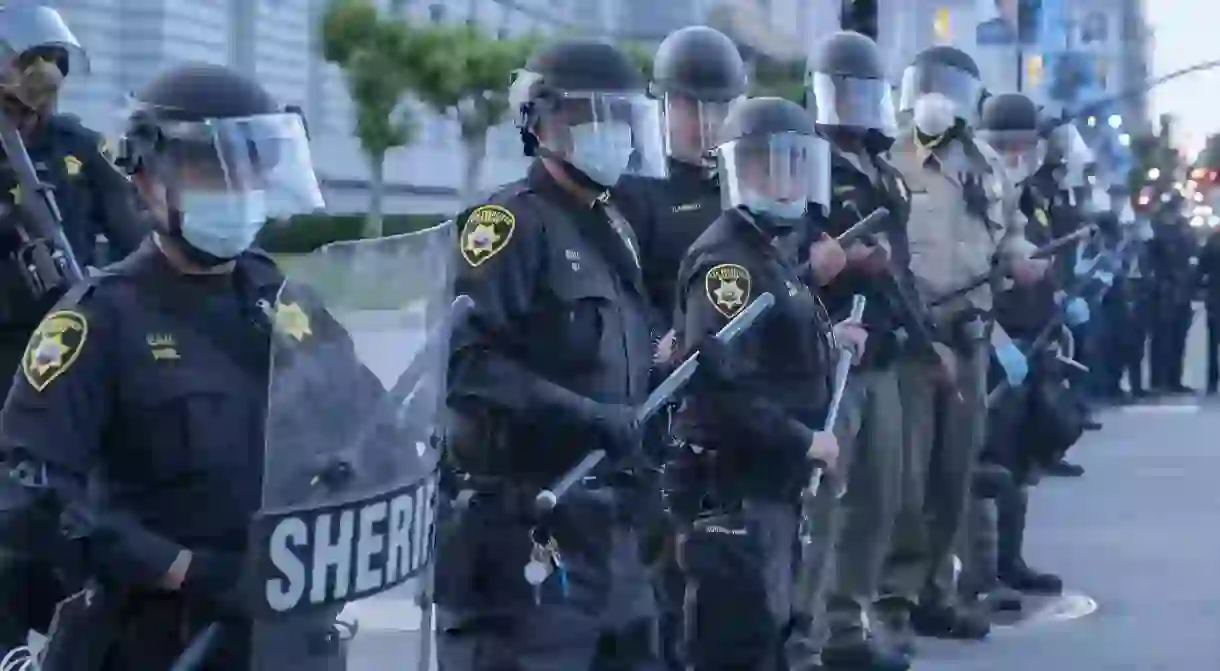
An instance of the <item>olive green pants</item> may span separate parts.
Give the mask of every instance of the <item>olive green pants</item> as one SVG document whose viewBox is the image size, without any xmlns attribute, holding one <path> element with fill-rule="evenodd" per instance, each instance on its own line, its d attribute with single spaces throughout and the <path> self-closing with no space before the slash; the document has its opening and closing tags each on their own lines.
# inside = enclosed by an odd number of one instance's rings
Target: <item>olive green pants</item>
<svg viewBox="0 0 1220 671">
<path fill-rule="evenodd" d="M 902 468 L 899 501 L 889 553 L 882 576 L 882 597 L 935 605 L 951 604 L 954 595 L 952 557 L 967 519 L 974 471 L 984 442 L 986 415 L 986 378 L 989 350 L 982 342 L 971 352 L 958 351 L 956 375 L 951 385 L 940 385 L 928 364 L 910 360 L 900 364 L 898 377 L 904 429 Z"/>
<path fill-rule="evenodd" d="M 804 543 L 798 578 L 798 610 L 815 622 L 810 631 L 794 633 L 793 643 L 811 652 L 820 650 L 828 628 L 831 637 L 841 633 L 858 636 L 867 629 L 867 610 L 877 597 L 882 569 L 887 553 L 896 511 L 902 452 L 902 424 L 897 372 L 894 368 L 851 372 L 834 430 L 840 446 L 839 472 L 847 475 L 847 493 L 842 499 L 836 499 L 836 483 L 826 480 L 814 499 L 805 503 L 811 524 Z"/>
</svg>

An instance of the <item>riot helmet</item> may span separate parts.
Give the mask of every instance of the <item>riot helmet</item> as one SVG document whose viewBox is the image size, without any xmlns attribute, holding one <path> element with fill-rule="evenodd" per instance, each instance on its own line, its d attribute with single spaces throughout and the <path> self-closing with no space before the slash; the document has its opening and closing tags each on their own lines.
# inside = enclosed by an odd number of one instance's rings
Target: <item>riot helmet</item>
<svg viewBox="0 0 1220 671">
<path fill-rule="evenodd" d="M 730 105 L 746 94 L 748 80 L 746 66 L 734 42 L 720 31 L 704 26 L 689 26 L 670 33 L 660 45 L 653 61 L 652 78 L 649 88 L 650 95 L 662 102 L 664 115 L 667 153 L 676 160 L 695 165 L 702 163 L 713 146 Z"/>
<path fill-rule="evenodd" d="M 58 12 L 53 8 L 30 2 L 11 2 L 0 6 L 0 91 L 6 100 L 15 102 L 25 111 L 44 115 L 52 111 L 64 80 L 70 73 L 87 74 L 90 67 L 85 52 Z"/>
<path fill-rule="evenodd" d="M 984 103 L 975 135 L 997 151 L 1014 182 L 1022 182 L 1032 175 L 1042 164 L 1047 149 L 1039 131 L 1039 113 L 1036 104 L 1028 97 L 1019 93 L 1001 93 L 989 97 Z"/>
<path fill-rule="evenodd" d="M 897 128 L 890 86 L 887 80 L 880 50 L 873 40 L 862 34 L 850 31 L 839 31 L 825 38 L 817 47 L 807 64 L 807 103 L 819 126 L 865 133 L 872 132 L 891 138 L 896 136 Z"/>
<path fill-rule="evenodd" d="M 509 104 L 521 134 L 526 155 L 562 161 L 577 181 L 595 191 L 613 187 L 624 173 L 658 178 L 667 176 L 662 119 L 659 103 L 648 97 L 643 76 L 634 61 L 612 44 L 579 40 L 558 43 L 537 52 L 515 76 L 509 92 Z"/>
<path fill-rule="evenodd" d="M 229 68 L 208 64 L 187 64 L 161 74 L 133 98 L 118 163 L 132 175 L 156 217 L 162 234 L 180 242 L 189 259 L 205 266 L 216 266 L 247 251 L 267 220 L 322 210 L 324 203 L 314 171 L 303 117 L 298 110 L 281 107 L 260 84 Z"/>
<path fill-rule="evenodd" d="M 724 210 L 741 209 L 777 228 L 792 228 L 805 217 L 810 202 L 825 210 L 830 203 L 830 171 L 831 151 L 829 143 L 817 134 L 813 121 L 802 106 L 782 98 L 763 97 L 744 100 L 732 108 L 722 127 L 719 143 L 715 149 Z"/>
<path fill-rule="evenodd" d="M 940 136 L 959 124 L 968 127 L 975 125 L 984 88 L 977 64 L 968 54 L 954 47 L 941 45 L 928 48 L 918 53 L 903 74 L 900 86 L 899 110 L 902 115 L 911 119 L 920 132 L 930 136 Z"/>
</svg>

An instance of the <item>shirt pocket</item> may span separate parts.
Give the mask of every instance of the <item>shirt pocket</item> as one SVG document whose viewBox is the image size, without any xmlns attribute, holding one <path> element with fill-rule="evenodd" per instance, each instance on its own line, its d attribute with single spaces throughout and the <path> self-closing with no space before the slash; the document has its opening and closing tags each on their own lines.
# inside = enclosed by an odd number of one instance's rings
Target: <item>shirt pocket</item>
<svg viewBox="0 0 1220 671">
<path fill-rule="evenodd" d="M 252 433 L 256 422 L 251 415 L 253 404 L 239 391 L 224 385 L 223 381 L 196 369 L 171 368 L 170 364 L 160 371 L 154 368 L 135 375 L 124 397 L 129 411 L 124 423 L 139 430 L 129 437 L 129 445 L 136 448 L 129 453 L 137 460 L 133 466 L 153 481 L 159 483 L 171 482 L 182 478 L 213 477 L 218 473 L 234 473 L 249 466 L 257 457 L 249 453 L 257 447 L 261 454 L 262 444 Z"/>
<path fill-rule="evenodd" d="M 554 305 L 545 317 L 535 346 L 542 349 L 536 352 L 541 360 L 550 362 L 560 370 L 586 372 L 596 369 L 603 363 L 605 348 L 615 324 L 614 309 L 615 294 L 612 279 L 590 264 L 580 271 L 553 274 L 551 283 Z"/>
</svg>

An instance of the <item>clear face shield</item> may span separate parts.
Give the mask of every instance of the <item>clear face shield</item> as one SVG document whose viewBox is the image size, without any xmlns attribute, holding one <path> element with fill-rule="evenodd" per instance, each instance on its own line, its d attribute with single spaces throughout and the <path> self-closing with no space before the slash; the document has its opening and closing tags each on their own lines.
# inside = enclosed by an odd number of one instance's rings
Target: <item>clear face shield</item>
<svg viewBox="0 0 1220 671">
<path fill-rule="evenodd" d="M 308 140 L 301 117 L 294 113 L 278 113 L 240 118 L 212 119 L 196 122 L 165 122 L 158 126 L 165 139 L 165 149 L 150 160 L 150 170 L 166 188 L 167 204 L 182 213 L 183 238 L 199 249 L 220 258 L 232 258 L 248 248 L 268 219 L 278 219 L 322 210 L 325 205 L 313 168 Z"/>
<path fill-rule="evenodd" d="M 997 131 L 980 129 L 976 131 L 976 136 L 995 149 L 1003 161 L 1011 179 L 1018 183 L 1027 179 L 1040 167 L 1046 156 L 1046 146 L 1035 130 L 1021 131 Z"/>
<path fill-rule="evenodd" d="M 1060 126 L 1053 130 L 1048 142 L 1050 158 L 1059 161 L 1064 167 L 1064 176 L 1061 186 L 1070 189 L 1077 189 L 1084 188 L 1087 184 L 1087 167 L 1095 162 L 1095 157 L 1078 130 L 1074 125 L 1069 123 Z"/>
<path fill-rule="evenodd" d="M 714 147 L 717 136 L 730 108 L 743 98 L 739 97 L 728 101 L 704 101 L 674 93 L 667 93 L 662 96 L 665 135 L 664 142 L 668 155 L 674 159 L 688 164 L 702 166 L 708 163 L 709 154 Z"/>
<path fill-rule="evenodd" d="M 756 215 L 767 215 L 788 220 L 798 220 L 804 217 L 811 204 L 824 211 L 830 203 L 830 169 L 831 151 L 829 143 L 820 137 L 791 133 L 742 138 L 727 142 L 716 148 L 723 209 L 743 208 Z"/>
<path fill-rule="evenodd" d="M 36 111 L 45 111 L 52 106 L 68 73 L 88 74 L 89 63 L 85 52 L 74 35 L 54 9 L 37 4 L 20 2 L 0 6 L 0 88 L 24 105 Z"/>
<path fill-rule="evenodd" d="M 663 179 L 668 175 L 661 103 L 642 93 L 624 92 L 553 92 L 549 98 L 536 102 L 538 115 L 537 135 L 540 145 L 552 154 L 564 160 L 604 187 L 614 186 L 624 174 Z"/>
<path fill-rule="evenodd" d="M 910 66 L 904 71 L 900 86 L 899 109 L 903 116 L 912 119 L 921 132 L 930 135 L 939 135 L 947 131 L 959 119 L 972 128 L 976 125 L 984 87 L 980 80 L 964 70 L 940 64 L 919 64 Z"/>
<path fill-rule="evenodd" d="M 812 100 L 816 101 L 815 119 L 818 124 L 830 126 L 847 127 L 876 131 L 890 138 L 897 137 L 897 126 L 891 90 L 888 81 L 877 79 L 865 79 L 813 72 L 810 77 L 809 88 L 813 95 Z"/>
</svg>

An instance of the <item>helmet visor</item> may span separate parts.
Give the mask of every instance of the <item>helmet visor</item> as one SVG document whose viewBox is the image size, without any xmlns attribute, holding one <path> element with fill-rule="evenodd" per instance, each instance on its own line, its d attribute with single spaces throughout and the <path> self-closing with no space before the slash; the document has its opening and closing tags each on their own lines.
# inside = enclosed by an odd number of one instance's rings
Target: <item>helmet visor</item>
<svg viewBox="0 0 1220 671">
<path fill-rule="evenodd" d="M 310 149 L 301 117 L 293 112 L 239 118 L 211 119 L 198 122 L 167 122 L 158 126 L 166 141 L 165 148 L 156 158 L 159 172 L 170 171 L 168 175 L 179 189 L 235 193 L 262 192 L 269 218 L 280 218 L 317 211 L 326 207 L 312 165 Z"/>
<path fill-rule="evenodd" d="M 933 93 L 942 95 L 953 104 L 956 117 L 972 126 L 976 123 L 984 87 L 979 79 L 964 70 L 944 65 L 928 63 L 922 63 L 908 66 L 903 74 L 900 86 L 899 110 L 903 112 L 913 111 L 916 103 L 922 96 Z"/>
<path fill-rule="evenodd" d="M 723 208 L 727 210 L 742 207 L 757 213 L 766 213 L 795 218 L 805 215 L 810 203 L 825 209 L 830 203 L 830 144 L 820 137 L 793 133 L 745 137 L 724 143 L 716 149 Z"/>
<path fill-rule="evenodd" d="M 30 2 L 11 2 L 0 5 L 0 73 L 20 72 L 29 67 L 35 59 L 40 58 L 57 63 L 65 76 L 69 73 L 89 73 L 89 63 L 85 52 L 77 39 L 57 11 L 52 8 Z"/>
<path fill-rule="evenodd" d="M 700 165 L 714 147 L 718 134 L 731 106 L 741 98 L 725 101 L 703 101 L 680 94 L 668 93 L 663 95 L 665 146 L 669 156 L 685 163 Z"/>
<path fill-rule="evenodd" d="M 897 131 L 893 101 L 889 84 L 886 80 L 857 78 L 815 72 L 811 74 L 810 89 L 817 104 L 815 120 L 819 124 L 879 131 L 888 137 L 896 137 Z"/>
<path fill-rule="evenodd" d="M 623 174 L 662 178 L 667 176 L 667 155 L 661 103 L 641 93 L 621 92 L 561 92 L 539 110 L 539 141 L 542 146 L 559 156 L 603 186 L 612 187 Z"/>
</svg>

